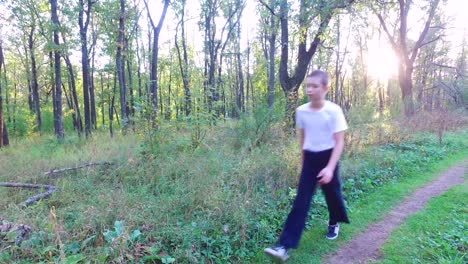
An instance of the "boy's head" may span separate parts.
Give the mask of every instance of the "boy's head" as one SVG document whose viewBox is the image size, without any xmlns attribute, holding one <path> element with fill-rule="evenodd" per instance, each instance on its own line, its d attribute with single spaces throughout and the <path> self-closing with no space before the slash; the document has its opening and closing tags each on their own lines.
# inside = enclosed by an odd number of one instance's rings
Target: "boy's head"
<svg viewBox="0 0 468 264">
<path fill-rule="evenodd" d="M 305 91 L 310 101 L 314 101 L 321 100 L 325 99 L 325 95 L 326 95 L 329 89 L 329 81 L 330 79 L 328 73 L 324 71 L 320 70 L 314 70 L 308 75 L 307 76 L 305 80 Z"/>
</svg>

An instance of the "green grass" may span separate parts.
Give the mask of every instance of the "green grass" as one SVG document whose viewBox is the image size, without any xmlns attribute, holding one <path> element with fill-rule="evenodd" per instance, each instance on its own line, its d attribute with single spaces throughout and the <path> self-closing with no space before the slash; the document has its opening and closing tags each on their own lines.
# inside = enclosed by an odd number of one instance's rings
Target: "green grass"
<svg viewBox="0 0 468 264">
<path fill-rule="evenodd" d="M 35 192 L 28 190 L 0 189 L 0 213 L 6 221 L 30 225 L 33 229 L 32 237 L 19 247 L 0 239 L 0 263 L 31 263 L 64 262 L 68 259 L 87 259 L 97 263 L 121 262 L 158 263 L 175 261 L 179 263 L 228 263 L 263 262 L 262 248 L 274 242 L 288 213 L 300 167 L 296 137 L 285 133 L 274 124 L 263 127 L 254 120 L 242 122 L 221 124 L 212 130 L 209 126 L 192 127 L 181 124 L 161 128 L 156 134 L 117 136 L 112 139 L 106 135 L 97 133 L 89 140 L 69 137 L 60 145 L 52 137 L 32 138 L 17 142 L 10 148 L 0 150 L 0 181 L 37 182 L 57 185 L 62 191 L 25 209 L 19 205 Z M 384 212 L 383 208 L 396 204 L 403 196 L 429 179 L 433 173 L 447 167 L 466 156 L 467 143 L 464 130 L 447 134 L 443 145 L 438 145 L 435 135 L 422 135 L 406 141 L 371 147 L 344 160 L 342 166 L 345 193 L 349 203 L 353 225 L 343 227 L 345 240 L 360 230 L 373 219 L 378 219 Z M 301 259 L 312 260 L 337 246 L 322 239 L 322 232 L 326 219 L 324 198 L 317 195 L 311 215 L 311 228 L 292 260 L 302 263 Z M 113 166 L 89 168 L 61 175 L 54 180 L 42 174 L 53 168 L 69 167 L 91 161 L 111 161 Z M 51 208 L 55 208 L 56 220 L 49 218 Z M 417 172 L 423 169 L 425 173 L 421 176 Z M 372 199 L 383 201 L 375 204 Z"/>
<path fill-rule="evenodd" d="M 383 259 L 377 262 L 381 264 L 394 263 L 446 263 L 459 264 L 468 263 L 468 183 L 463 184 L 452 188 L 441 196 L 431 199 L 426 208 L 416 214 L 409 217 L 405 223 L 392 233 L 387 241 L 382 247 Z"/>
<path fill-rule="evenodd" d="M 326 222 L 327 220 L 326 215 L 311 224 L 311 229 L 304 233 L 298 250 L 291 250 L 291 257 L 288 263 L 320 263 L 321 258 L 328 254 L 332 254 L 340 246 L 351 239 L 358 233 L 366 229 L 368 225 L 379 220 L 405 197 L 421 186 L 437 177 L 439 173 L 460 162 L 468 157 L 468 151 L 465 149 L 452 155 L 445 156 L 443 160 L 428 164 L 421 170 L 415 170 L 405 174 L 400 180 L 387 184 L 371 193 L 363 195 L 360 199 L 348 206 L 351 224 L 347 225 L 345 224 L 341 225 L 340 238 L 334 241 L 329 241 L 325 239 Z M 257 256 L 251 263 L 271 263 L 270 258 L 259 252 Z M 408 263 L 406 262 L 392 262 L 395 263 Z"/>
</svg>

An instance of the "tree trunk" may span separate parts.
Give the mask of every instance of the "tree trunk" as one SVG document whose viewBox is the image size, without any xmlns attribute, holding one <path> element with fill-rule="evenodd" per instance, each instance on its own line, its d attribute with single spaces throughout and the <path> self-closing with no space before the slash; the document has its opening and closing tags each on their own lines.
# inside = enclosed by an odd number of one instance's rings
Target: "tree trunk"
<svg viewBox="0 0 468 264">
<path fill-rule="evenodd" d="M 246 105 L 246 112 L 250 112 L 250 110 L 254 108 L 253 105 L 253 92 L 251 78 L 250 70 L 251 66 L 250 64 L 251 48 L 251 43 L 252 42 L 248 41 L 247 45 L 247 59 L 246 78 L 246 88 L 247 92 Z"/>
<path fill-rule="evenodd" d="M 95 59 L 95 46 L 94 44 L 92 49 L 91 64 L 90 84 L 90 91 L 90 106 L 91 126 L 95 129 L 97 129 L 97 115 L 96 111 L 95 92 L 94 69 Z"/>
<path fill-rule="evenodd" d="M 42 132 L 42 119 L 40 105 L 38 81 L 38 76 L 36 63 L 36 59 L 34 49 L 34 35 L 35 27 L 32 27 L 28 37 L 28 45 L 31 63 L 31 80 L 32 100 L 34 108 L 33 109 L 36 115 L 36 117 L 37 131 Z"/>
<path fill-rule="evenodd" d="M 109 107 L 109 128 L 110 136 L 113 137 L 113 121 L 114 113 L 115 105 L 114 107 L 116 91 L 117 81 L 117 76 L 118 75 L 114 74 L 113 85 L 112 98 L 111 96 Z"/>
<path fill-rule="evenodd" d="M 412 79 L 412 67 L 409 69 L 405 70 L 403 65 L 399 65 L 399 82 L 402 95 L 402 99 L 404 107 L 404 114 L 408 117 L 413 115 L 414 113 L 413 92 L 412 89 L 413 88 Z"/>
<path fill-rule="evenodd" d="M 137 64 L 137 69 L 138 87 L 138 102 L 139 106 L 141 106 L 144 100 L 143 101 L 142 86 L 141 67 L 141 60 L 139 44 L 139 39 L 137 36 L 136 41 L 136 46 Z M 135 34 L 138 36 L 138 33 Z M 141 113 L 143 113 L 142 110 Z M 137 28 L 138 30 L 138 27 Z"/>
<path fill-rule="evenodd" d="M 32 84 L 31 80 L 32 76 L 30 64 L 30 56 L 29 51 L 30 47 L 29 34 L 28 32 L 28 43 L 24 44 L 25 58 L 24 66 L 25 66 L 26 75 L 28 91 L 28 102 L 29 110 L 31 113 L 35 113 L 34 108 L 33 96 L 32 89 Z"/>
<path fill-rule="evenodd" d="M 155 25 L 151 17 L 148 6 L 146 0 L 144 0 L 145 5 L 149 16 L 153 31 L 153 35 L 152 52 L 150 67 L 150 80 L 151 100 L 153 109 L 152 110 L 151 117 L 152 127 L 156 129 L 157 125 L 156 121 L 158 110 L 158 73 L 157 69 L 158 65 L 158 55 L 159 47 L 158 49 L 159 39 L 159 35 L 166 15 L 170 0 L 165 0 L 163 9 L 158 25 Z"/>
<path fill-rule="evenodd" d="M 127 62 L 128 80 L 129 89 L 130 101 L 130 106 L 129 113 L 133 118 L 135 114 L 135 103 L 133 85 L 133 79 L 131 65 L 131 60 L 128 56 L 126 60 Z"/>
<path fill-rule="evenodd" d="M 83 132 L 83 126 L 80 109 L 78 101 L 78 98 L 76 90 L 76 80 L 74 70 L 68 55 L 63 55 L 65 61 L 68 73 L 69 80 L 70 94 L 74 111 L 75 111 L 76 119 L 75 129 L 76 129 L 79 135 Z"/>
<path fill-rule="evenodd" d="M 100 72 L 100 76 L 101 94 L 100 98 L 101 108 L 102 126 L 104 129 L 105 125 L 105 118 L 104 97 L 104 87 L 103 78 L 103 74 L 104 73 Z M 109 92 L 109 81 L 107 78 L 107 89 Z"/>
<path fill-rule="evenodd" d="M 62 89 L 64 93 L 66 101 L 67 104 L 72 114 L 72 122 L 75 129 L 76 131 L 77 126 L 77 122 L 78 122 L 76 117 L 76 113 L 73 106 L 71 95 L 69 96 L 67 92 L 66 88 L 63 82 L 62 83 Z"/>
<path fill-rule="evenodd" d="M 59 140 L 63 140 L 64 136 L 64 133 L 62 117 L 62 99 L 61 76 L 61 63 L 60 58 L 61 58 L 59 46 L 59 32 L 58 34 L 59 26 L 59 22 L 57 14 L 57 0 L 50 0 L 51 10 L 51 19 L 54 26 L 53 34 L 54 44 L 54 59 L 55 81 L 55 109 L 54 114 L 55 134 Z"/>
<path fill-rule="evenodd" d="M 335 86 L 333 91 L 334 93 L 334 102 L 338 104 L 339 104 L 340 92 L 339 90 L 340 86 L 340 77 L 341 73 L 340 60 L 341 37 L 340 26 L 340 21 L 339 16 L 337 16 L 336 37 L 336 52 L 335 73 Z"/>
<path fill-rule="evenodd" d="M 118 77 L 118 81 L 120 89 L 120 99 L 121 115 L 122 123 L 125 130 L 128 120 L 126 105 L 126 94 L 125 71 L 125 67 L 122 59 L 122 55 L 124 48 L 125 42 L 124 44 L 125 21 L 125 0 L 120 0 L 119 28 L 117 40 L 116 68 Z"/>
<path fill-rule="evenodd" d="M 175 45 L 177 52 L 178 56 L 179 66 L 182 78 L 184 91 L 184 105 L 185 115 L 189 117 L 191 110 L 191 94 L 189 84 L 188 58 L 186 41 L 185 28 L 185 10 L 186 0 L 183 0 L 182 3 L 181 18 L 179 24 L 181 27 L 181 34 L 182 56 L 178 42 L 178 26 L 176 29 L 176 36 Z"/>
<path fill-rule="evenodd" d="M 2 42 L 0 39 L 0 148 L 9 145 L 9 140 L 8 135 L 7 128 L 4 121 L 3 108 L 2 86 L 1 79 L 2 66 L 5 66 Z"/>
<path fill-rule="evenodd" d="M 91 134 L 91 123 L 90 100 L 90 81 L 89 62 L 87 42 L 87 32 L 89 24 L 91 7 L 92 3 L 91 0 L 88 0 L 88 5 L 85 13 L 84 0 L 79 0 L 79 28 L 80 28 L 79 32 L 81 44 L 82 73 L 83 92 L 84 108 L 85 132 L 86 137 L 89 137 Z M 83 17 L 86 15 L 86 18 Z"/>
<path fill-rule="evenodd" d="M 277 37 L 275 16 L 272 13 L 270 16 L 270 33 L 271 31 L 269 38 L 269 52 L 268 59 L 269 63 L 268 72 L 268 108 L 272 108 L 274 103 L 275 81 L 275 68 L 276 46 L 276 37 Z M 270 1 L 273 2 L 274 0 Z"/>
<path fill-rule="evenodd" d="M 297 62 L 292 76 L 289 75 L 289 21 L 289 7 L 287 1 L 282 1 L 280 5 L 281 48 L 281 53 L 279 71 L 279 79 L 285 95 L 287 99 L 286 108 L 286 115 L 288 118 L 288 123 L 292 126 L 294 119 L 295 109 L 297 106 L 298 94 L 298 90 L 307 72 L 309 64 L 318 47 L 322 40 L 322 36 L 332 17 L 332 14 L 334 7 L 329 7 L 325 14 L 321 15 L 319 27 L 315 35 L 308 48 L 307 47 L 308 32 L 305 30 L 301 33 L 298 47 Z M 305 28 L 307 21 L 305 1 L 301 1 L 300 11 L 299 28 Z"/>
<path fill-rule="evenodd" d="M 244 88 L 245 90 L 244 83 L 244 77 L 242 67 L 242 62 L 240 48 L 240 44 L 238 40 L 237 43 L 237 50 L 236 54 L 237 64 L 238 85 L 237 102 L 238 111 L 243 112 L 245 112 L 245 101 Z M 240 23 L 237 23 L 237 33 L 239 37 L 241 33 L 240 27 Z"/>
</svg>

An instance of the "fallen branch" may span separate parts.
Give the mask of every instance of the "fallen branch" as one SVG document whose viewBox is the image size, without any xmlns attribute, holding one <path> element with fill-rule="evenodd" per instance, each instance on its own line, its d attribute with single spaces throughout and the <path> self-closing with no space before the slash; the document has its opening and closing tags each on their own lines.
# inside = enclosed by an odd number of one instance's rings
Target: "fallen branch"
<svg viewBox="0 0 468 264">
<path fill-rule="evenodd" d="M 15 245 L 20 246 L 23 240 L 28 238 L 31 231 L 31 227 L 27 225 L 21 224 L 16 224 L 4 221 L 0 221 L 0 239 L 2 239 L 5 237 L 6 233 L 12 232 L 16 232 L 17 234 L 16 238 L 15 239 Z"/>
<path fill-rule="evenodd" d="M 91 163 L 80 165 L 75 167 L 58 169 L 54 169 L 50 171 L 45 173 L 46 176 L 54 176 L 55 174 L 62 173 L 67 171 L 76 170 L 83 168 L 95 166 L 106 165 L 111 165 L 111 163 L 109 162 L 103 162 L 99 163 Z"/>
<path fill-rule="evenodd" d="M 30 198 L 29 198 L 22 204 L 26 207 L 41 199 L 43 199 L 51 195 L 54 191 L 58 190 L 55 186 L 51 185 L 34 184 L 20 183 L 4 182 L 0 182 L 0 187 L 6 187 L 21 188 L 38 189 L 42 189 L 42 188 L 46 189 L 46 192 L 35 195 Z"/>
</svg>

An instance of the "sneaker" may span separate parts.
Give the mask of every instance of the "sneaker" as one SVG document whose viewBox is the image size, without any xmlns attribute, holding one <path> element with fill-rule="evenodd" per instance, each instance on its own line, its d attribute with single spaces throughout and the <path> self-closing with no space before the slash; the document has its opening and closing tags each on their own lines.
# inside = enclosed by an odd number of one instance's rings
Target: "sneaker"
<svg viewBox="0 0 468 264">
<path fill-rule="evenodd" d="M 289 257 L 288 253 L 286 248 L 282 246 L 276 246 L 274 247 L 269 247 L 264 249 L 264 253 L 281 260 L 284 261 L 286 261 Z"/>
<path fill-rule="evenodd" d="M 328 232 L 326 236 L 327 239 L 332 240 L 336 239 L 338 237 L 339 231 L 339 224 L 335 224 L 337 225 L 329 225 L 328 228 Z"/>
</svg>

